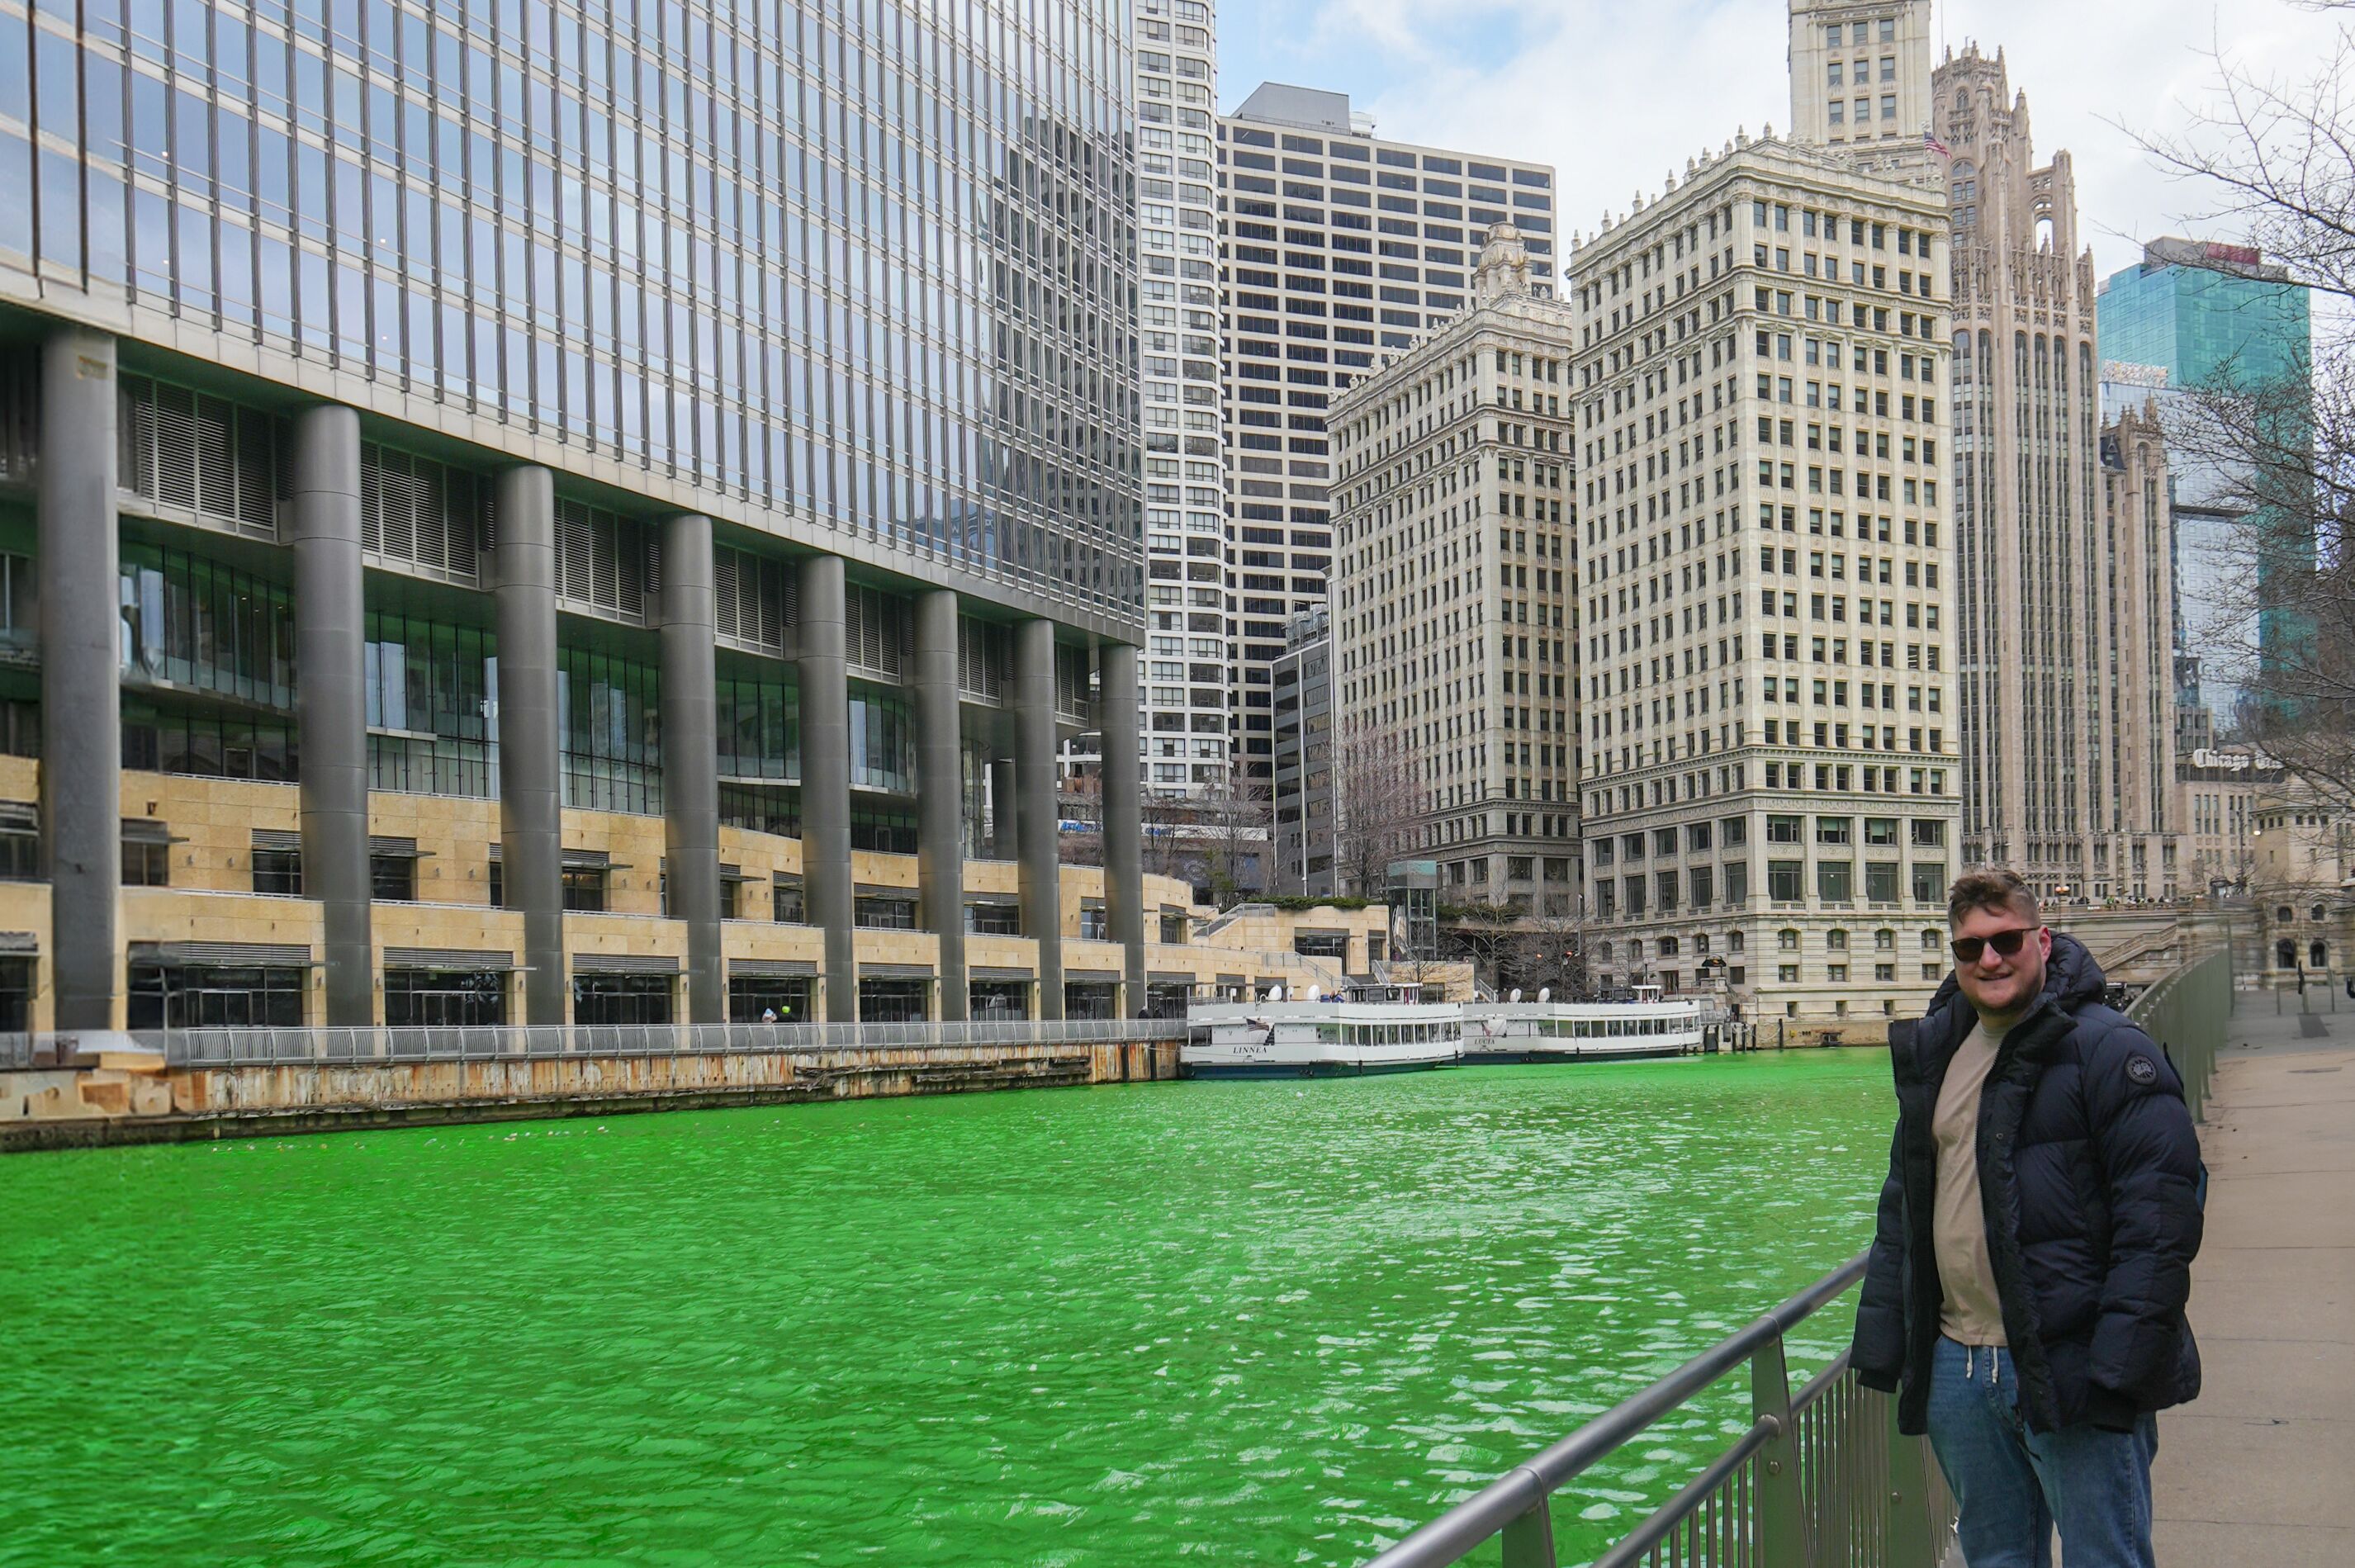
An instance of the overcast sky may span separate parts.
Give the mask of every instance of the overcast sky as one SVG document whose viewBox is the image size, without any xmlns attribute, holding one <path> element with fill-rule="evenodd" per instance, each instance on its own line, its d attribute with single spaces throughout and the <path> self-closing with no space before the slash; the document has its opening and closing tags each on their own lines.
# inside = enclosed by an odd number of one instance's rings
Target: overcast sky
<svg viewBox="0 0 2355 1568">
<path fill-rule="evenodd" d="M 1553 163 L 1560 174 L 1561 236 L 1594 230 L 1604 209 L 1624 215 L 1635 192 L 1657 196 L 1667 172 L 1742 128 L 1788 127 L 1787 7 L 1781 0 L 1227 0 L 1220 7 L 1220 105 L 1230 112 L 1264 79 L 1348 92 L 1384 137 Z M 2268 74 L 2310 72 L 2336 23 L 2278 0 L 1951 0 L 1935 13 L 1940 47 L 2004 48 L 2013 91 L 2028 94 L 2038 162 L 2066 147 L 2074 156 L 2083 241 L 2092 244 L 2101 277 L 2137 259 L 2142 240 L 2190 230 L 2206 198 L 2153 169 L 2120 126 L 2164 131 L 2178 127 L 2215 80 L 2211 45 Z"/>
</svg>

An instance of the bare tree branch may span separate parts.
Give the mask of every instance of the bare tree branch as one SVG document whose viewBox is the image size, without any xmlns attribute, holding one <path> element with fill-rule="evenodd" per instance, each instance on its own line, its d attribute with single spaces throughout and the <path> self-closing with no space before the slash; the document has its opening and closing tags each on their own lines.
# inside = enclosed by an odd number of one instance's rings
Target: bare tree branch
<svg viewBox="0 0 2355 1568">
<path fill-rule="evenodd" d="M 2218 91 L 2180 136 L 2136 136 L 2154 163 L 2214 199 L 2193 221 L 2222 226 L 2320 296 L 2310 340 L 2281 366 L 2275 354 L 2232 354 L 2198 384 L 2171 390 L 2160 406 L 2179 509 L 2188 494 L 2223 520 L 2223 543 L 2184 576 L 2209 585 L 2184 617 L 2202 660 L 2242 688 L 2239 731 L 2334 801 L 2355 805 L 2355 25 L 2340 24 L 2332 47 L 2308 77 L 2260 77 L 2211 44 Z M 2249 342 L 2285 340 L 2281 322 L 2251 320 Z M 2310 10 L 2355 10 L 2346 0 L 2311 0 Z"/>
<path fill-rule="evenodd" d="M 1377 901 L 1386 894 L 1388 867 L 1413 846 L 1412 829 L 1423 808 L 1420 786 L 1414 778 L 1409 747 L 1403 736 L 1369 720 L 1343 720 L 1332 771 L 1335 803 L 1335 869 L 1345 892 Z"/>
</svg>

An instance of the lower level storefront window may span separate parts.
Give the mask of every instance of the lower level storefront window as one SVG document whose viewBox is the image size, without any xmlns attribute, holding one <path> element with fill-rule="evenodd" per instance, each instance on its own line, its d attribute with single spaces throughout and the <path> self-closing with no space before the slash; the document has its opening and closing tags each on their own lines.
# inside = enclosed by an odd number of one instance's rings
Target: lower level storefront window
<svg viewBox="0 0 2355 1568">
<path fill-rule="evenodd" d="M 506 975 L 496 971 L 389 969 L 384 976 L 384 1013 L 387 1026 L 497 1026 L 506 1022 Z"/>
<path fill-rule="evenodd" d="M 1029 1015 L 1029 996 L 1032 982 L 1021 980 L 975 980 L 969 986 L 970 1018 L 975 1021 L 1002 1021 L 1026 1019 Z"/>
<path fill-rule="evenodd" d="M 302 1027 L 306 972 L 298 967 L 177 965 L 135 965 L 129 970 L 128 1027 L 134 1029 L 231 1027 Z"/>
<path fill-rule="evenodd" d="M 861 979 L 858 983 L 859 1004 L 858 1016 L 862 1022 L 900 1022 L 922 1020 L 929 1016 L 928 981 L 916 979 Z"/>
<path fill-rule="evenodd" d="M 1071 982 L 1065 986 L 1065 1016 L 1067 1019 L 1109 1019 L 1115 1017 L 1117 987 L 1112 983 Z"/>
<path fill-rule="evenodd" d="M 576 974 L 573 982 L 573 1021 L 579 1025 L 659 1025 L 672 1022 L 672 976 L 663 975 Z"/>
<path fill-rule="evenodd" d="M 805 976 L 731 976 L 729 982 L 729 1019 L 735 1023 L 801 1023 L 814 1021 L 811 1007 L 812 980 Z"/>
</svg>

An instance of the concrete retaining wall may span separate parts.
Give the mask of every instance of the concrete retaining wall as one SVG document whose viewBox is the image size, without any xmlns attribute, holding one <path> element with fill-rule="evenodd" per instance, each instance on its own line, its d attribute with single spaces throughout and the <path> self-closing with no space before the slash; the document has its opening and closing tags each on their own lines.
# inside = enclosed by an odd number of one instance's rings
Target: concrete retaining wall
<svg viewBox="0 0 2355 1568">
<path fill-rule="evenodd" d="M 417 1125 L 623 1114 L 644 1111 L 1167 1080 L 1178 1077 L 1178 1040 L 1174 1039 L 1148 1043 L 878 1049 L 757 1053 L 540 1057 L 468 1061 L 323 1063 L 144 1071 L 120 1068 L 52 1069 L 0 1073 L 0 1152 Z"/>
</svg>

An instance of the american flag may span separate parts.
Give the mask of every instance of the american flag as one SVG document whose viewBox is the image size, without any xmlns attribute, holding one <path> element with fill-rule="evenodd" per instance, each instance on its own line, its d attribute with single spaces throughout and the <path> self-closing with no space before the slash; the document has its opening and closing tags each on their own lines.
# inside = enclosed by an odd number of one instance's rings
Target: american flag
<svg viewBox="0 0 2355 1568">
<path fill-rule="evenodd" d="M 1951 150 L 1931 132 L 1925 129 L 1923 139 L 1925 148 L 1943 158 L 1951 159 Z"/>
</svg>

